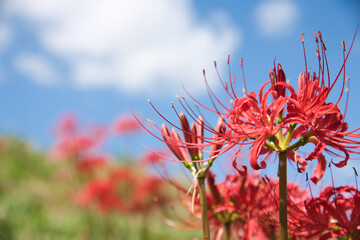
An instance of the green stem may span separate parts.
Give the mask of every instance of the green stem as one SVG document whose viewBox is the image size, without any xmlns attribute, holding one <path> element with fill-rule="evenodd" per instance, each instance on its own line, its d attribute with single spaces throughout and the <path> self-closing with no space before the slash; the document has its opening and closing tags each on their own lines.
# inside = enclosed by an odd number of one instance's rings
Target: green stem
<svg viewBox="0 0 360 240">
<path fill-rule="evenodd" d="M 276 240 L 276 236 L 275 231 L 276 233 L 275 228 L 275 226 L 274 225 L 270 225 L 270 230 L 271 228 L 270 235 L 270 240 Z"/>
<path fill-rule="evenodd" d="M 288 238 L 287 225 L 287 157 L 287 153 L 285 152 L 280 152 L 279 155 L 279 212 L 280 234 L 280 240 L 287 240 Z"/>
<path fill-rule="evenodd" d="M 285 139 L 284 144 L 284 146 L 288 146 L 289 143 L 291 139 L 291 137 L 293 133 L 296 126 L 296 124 L 290 124 L 290 127 Z"/>
<path fill-rule="evenodd" d="M 231 234 L 230 228 L 231 222 L 226 222 L 223 224 L 224 230 L 224 235 L 225 233 L 224 237 L 224 240 L 230 240 Z"/>
<path fill-rule="evenodd" d="M 201 215 L 202 222 L 203 240 L 210 240 L 210 234 L 208 218 L 207 203 L 206 197 L 205 182 L 205 176 L 200 176 L 196 179 L 198 180 L 200 196 Z"/>
</svg>

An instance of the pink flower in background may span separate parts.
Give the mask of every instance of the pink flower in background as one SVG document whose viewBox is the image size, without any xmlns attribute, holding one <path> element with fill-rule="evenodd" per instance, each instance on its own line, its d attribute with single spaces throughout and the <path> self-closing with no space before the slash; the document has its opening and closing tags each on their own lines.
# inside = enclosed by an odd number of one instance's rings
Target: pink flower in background
<svg viewBox="0 0 360 240">
<path fill-rule="evenodd" d="M 97 156 L 93 155 L 95 156 L 88 156 L 81 159 L 82 160 L 78 162 L 77 166 L 79 171 L 83 173 L 90 173 L 98 169 L 108 166 L 109 161 L 108 157 L 104 156 Z"/>
<path fill-rule="evenodd" d="M 91 180 L 84 185 L 81 191 L 77 194 L 76 201 L 83 206 L 92 206 L 102 212 L 112 212 L 112 211 L 124 213 L 144 213 L 153 210 L 155 206 L 164 206 L 164 204 L 168 198 L 164 192 L 164 182 L 160 179 L 152 176 L 148 176 L 134 172 L 135 170 L 128 167 L 117 167 L 108 173 L 106 177 Z"/>
<path fill-rule="evenodd" d="M 89 126 L 80 128 L 77 119 L 73 115 L 67 114 L 60 118 L 59 123 L 55 126 L 56 134 L 57 139 L 54 148 L 54 154 L 57 159 L 72 159 L 77 161 L 84 157 L 88 157 L 95 152 L 97 147 L 102 144 L 106 136 L 107 131 L 105 127 L 99 126 Z"/>
<path fill-rule="evenodd" d="M 112 126 L 112 132 L 116 134 L 129 134 L 136 133 L 142 130 L 141 125 L 139 125 L 139 124 L 133 116 L 129 115 L 121 115 L 123 116 L 119 116 L 115 121 Z"/>
<path fill-rule="evenodd" d="M 88 182 L 79 193 L 76 198 L 76 200 L 80 205 L 87 206 L 94 204 L 99 210 L 103 212 L 107 212 L 118 208 L 119 200 L 117 196 L 113 192 L 113 186 L 110 181 L 106 179 L 100 180 L 102 179 L 93 180 Z"/>
<path fill-rule="evenodd" d="M 64 137 L 73 135 L 77 130 L 78 128 L 78 124 L 77 120 L 74 115 L 70 114 L 71 113 L 66 113 L 60 117 L 58 124 L 55 127 L 55 133 L 60 137 Z"/>
</svg>

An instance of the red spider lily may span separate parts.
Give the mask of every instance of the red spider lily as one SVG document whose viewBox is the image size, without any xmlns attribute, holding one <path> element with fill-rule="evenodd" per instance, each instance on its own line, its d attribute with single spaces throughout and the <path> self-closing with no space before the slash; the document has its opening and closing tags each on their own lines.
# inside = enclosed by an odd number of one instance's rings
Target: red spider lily
<svg viewBox="0 0 360 240">
<path fill-rule="evenodd" d="M 129 205 L 131 202 L 131 198 L 133 190 L 135 187 L 136 178 L 131 173 L 128 169 L 120 169 L 115 170 L 109 174 L 106 178 L 92 180 L 86 184 L 81 192 L 77 195 L 77 200 L 80 204 L 85 206 L 93 204 L 100 210 L 105 212 L 114 211 L 125 211 L 129 209 Z"/>
<path fill-rule="evenodd" d="M 114 209 L 118 209 L 119 201 L 118 197 L 113 193 L 113 186 L 110 182 L 106 180 L 94 180 L 87 183 L 83 188 L 81 192 L 77 195 L 76 200 L 80 205 L 87 206 L 91 204 L 95 204 L 98 209 L 103 212 L 106 212 Z"/>
<path fill-rule="evenodd" d="M 273 239 L 279 239 L 279 233 L 278 229 L 279 223 L 278 218 L 279 220 L 278 203 L 280 194 L 278 190 L 279 188 L 279 181 L 271 179 L 265 177 L 264 180 L 266 184 L 264 185 L 268 188 L 268 193 L 264 194 L 261 200 L 265 202 L 263 209 L 263 211 L 267 213 L 266 217 L 261 217 L 263 222 L 271 227 L 265 228 L 268 238 Z M 309 192 L 301 188 L 298 184 L 291 182 L 287 184 L 287 203 L 288 215 L 291 216 L 296 215 L 294 216 L 298 217 L 298 210 L 303 206 L 303 202 L 308 198 Z M 290 239 L 294 239 L 294 232 L 297 233 L 296 223 L 289 221 L 288 223 L 290 227 L 289 234 L 293 237 Z M 300 216 L 299 221 L 303 220 Z"/>
<path fill-rule="evenodd" d="M 108 212 L 113 211 L 126 213 L 133 212 L 133 213 L 140 212 L 144 213 L 152 210 L 155 205 L 160 206 L 164 204 L 167 198 L 163 192 L 164 185 L 161 179 L 151 176 L 142 176 L 142 180 L 128 168 L 117 168 L 110 173 L 106 178 L 92 180 L 88 182 L 78 194 L 76 199 L 78 203 L 84 206 L 93 206 L 103 212 Z"/>
<path fill-rule="evenodd" d="M 251 92 L 246 96 L 236 99 L 234 103 L 233 108 L 229 110 L 229 114 L 227 116 L 230 120 L 228 124 L 230 129 L 227 132 L 227 136 L 237 142 L 241 142 L 250 139 L 255 139 L 251 142 L 252 144 L 250 151 L 249 160 L 252 167 L 256 170 L 267 167 L 265 161 L 262 161 L 260 166 L 257 161 L 257 160 L 269 136 L 275 136 L 283 126 L 280 124 L 275 124 L 276 119 L 287 103 L 286 98 L 281 97 L 277 99 L 271 104 L 267 106 L 268 97 L 273 91 L 267 91 L 263 93 L 264 86 L 269 83 L 264 84 L 259 93 L 259 102 L 255 93 Z"/>
<path fill-rule="evenodd" d="M 344 75 L 341 93 L 338 100 L 335 104 L 331 102 L 327 103 L 326 101 L 329 94 L 338 80 L 342 71 L 345 71 L 345 64 L 351 50 L 352 44 L 348 53 L 345 58 L 345 47 L 343 42 L 344 52 L 344 59 L 343 66 L 333 82 L 331 83 L 329 73 L 327 84 L 325 82 L 325 75 L 324 68 L 328 69 L 327 60 L 325 66 L 321 62 L 320 51 L 322 52 L 322 56 L 326 61 L 325 46 L 319 31 L 321 49 L 317 50 L 319 66 L 318 75 L 314 71 L 312 77 L 309 71 L 300 74 L 298 82 L 298 94 L 290 85 L 288 88 L 291 93 L 290 100 L 287 109 L 288 113 L 285 122 L 299 125 L 294 132 L 298 136 L 304 136 L 306 133 L 310 137 L 316 138 L 316 147 L 313 153 L 308 156 L 306 160 L 311 160 L 317 157 L 324 150 L 330 153 L 334 153 L 327 147 L 331 147 L 336 150 L 343 152 L 345 156 L 345 160 L 334 164 L 338 167 L 345 166 L 349 157 L 349 153 L 360 153 L 357 149 L 360 143 L 360 140 L 353 140 L 359 138 L 360 134 L 354 134 L 358 129 L 348 132 L 348 125 L 344 120 L 344 116 L 340 111 L 338 104 L 344 92 L 345 80 L 345 72 Z M 318 36 L 315 34 L 317 43 L 319 44 Z"/>
<path fill-rule="evenodd" d="M 271 195 L 271 190 L 265 186 L 265 182 L 257 175 L 237 175 L 228 175 L 224 181 L 218 184 L 215 183 L 215 175 L 209 171 L 207 178 L 210 191 L 207 195 L 209 222 L 212 230 L 214 228 L 214 235 L 217 236 L 223 235 L 225 230 L 231 232 L 234 239 L 266 239 L 267 233 L 270 233 L 272 226 L 265 220 L 269 214 L 273 214 L 276 209 L 275 203 L 269 195 Z M 200 204 L 197 200 L 196 204 Z M 227 230 L 223 228 L 228 228 Z"/>
<path fill-rule="evenodd" d="M 77 166 L 79 171 L 83 173 L 90 173 L 97 169 L 106 167 L 108 165 L 108 161 L 107 157 L 103 156 L 88 156 L 83 158 L 78 162 Z"/>
<path fill-rule="evenodd" d="M 233 103 L 223 104 L 208 87 L 215 109 L 215 110 L 202 106 L 225 117 L 229 121 L 225 122 L 228 128 L 224 137 L 226 147 L 223 152 L 237 145 L 250 145 L 249 161 L 251 166 L 256 170 L 266 168 L 266 161 L 272 152 L 286 152 L 288 158 L 301 165 L 298 171 L 304 171 L 307 165 L 306 161 L 317 159 L 318 163 L 311 179 L 315 184 L 321 179 L 326 169 L 326 161 L 324 151 L 337 157 L 341 156 L 338 152 L 344 153 L 344 160 L 334 164 L 338 167 L 342 167 L 346 165 L 351 153 L 360 154 L 359 148 L 360 144 L 360 134 L 356 133 L 360 128 L 350 131 L 343 115 L 340 111 L 338 104 L 345 90 L 345 64 L 354 42 L 354 38 L 347 55 L 344 48 L 344 60 L 339 72 L 332 82 L 330 78 L 327 62 L 325 45 L 319 31 L 320 41 L 316 33 L 316 41 L 319 45 L 317 52 L 319 68 L 318 73 L 311 74 L 307 71 L 300 74 L 298 82 L 298 93 L 286 81 L 286 76 L 280 64 L 270 70 L 270 80 L 262 85 L 258 94 L 244 90 L 245 96 L 239 97 L 236 92 L 235 79 L 229 72 L 229 81 L 224 83 L 220 78 L 228 99 L 231 99 Z M 342 72 L 343 76 L 341 93 L 336 103 L 328 102 L 328 96 L 340 78 Z M 306 158 L 301 158 L 295 151 L 300 147 L 310 142 L 316 145 L 314 149 Z M 258 164 L 258 160 L 261 155 L 265 155 L 264 159 Z M 328 80 L 324 81 L 327 75 Z M 229 59 L 228 64 L 230 70 Z"/>
<path fill-rule="evenodd" d="M 360 237 L 360 192 L 354 187 L 345 186 L 343 187 L 339 187 L 334 189 L 329 187 L 322 192 L 319 198 L 323 199 L 328 201 L 328 211 L 333 220 L 330 225 L 332 230 L 330 232 L 340 235 L 350 236 L 355 239 Z M 345 196 L 350 193 L 350 197 Z M 337 230 L 338 226 L 340 229 Z"/>
<path fill-rule="evenodd" d="M 71 115 L 65 115 L 60 121 L 56 127 L 56 130 L 58 138 L 54 148 L 54 152 L 57 158 L 65 159 L 74 158 L 79 158 L 83 157 L 88 154 L 96 148 L 104 140 L 106 129 L 98 126 L 94 126 L 88 129 L 80 129 L 75 118 Z"/>
<path fill-rule="evenodd" d="M 86 152 L 92 149 L 97 145 L 97 141 L 93 139 L 86 136 L 83 136 L 79 135 L 77 136 L 72 136 L 71 138 L 63 139 L 62 139 L 56 143 L 55 149 L 56 155 L 57 153 L 60 158 L 69 158 L 78 156 L 82 153 Z"/>
<path fill-rule="evenodd" d="M 208 212 L 210 228 L 213 229 L 214 239 L 220 239 L 225 233 L 228 227 L 231 233 L 231 239 L 277 239 L 279 234 L 276 228 L 278 225 L 278 205 L 279 193 L 277 190 L 279 184 L 277 180 L 267 178 L 261 178 L 258 174 L 234 175 L 227 175 L 224 181 L 219 183 L 215 182 L 215 174 L 209 172 L 207 179 L 209 191 L 207 194 Z M 298 222 L 302 219 L 297 210 L 302 207 L 304 202 L 308 197 L 308 191 L 304 191 L 296 183 L 289 183 L 287 188 L 289 207 L 297 213 L 290 211 L 290 215 L 295 214 L 299 217 Z M 199 201 L 195 200 L 195 215 L 199 217 L 198 211 L 199 205 Z M 296 232 L 297 223 L 293 222 L 293 231 Z M 293 232 L 289 232 L 294 236 Z"/>
<path fill-rule="evenodd" d="M 311 77 L 310 72 L 304 72 L 300 74 L 298 82 L 298 94 L 291 86 L 287 86 L 291 94 L 287 108 L 287 112 L 284 122 L 295 128 L 292 137 L 295 139 L 301 137 L 306 141 L 314 143 L 316 146 L 313 152 L 306 157 L 306 160 L 318 159 L 319 163 L 316 170 L 318 176 L 311 179 L 316 183 L 320 179 L 325 171 L 326 165 L 325 157 L 322 153 L 324 150 L 329 153 L 339 157 L 332 149 L 342 152 L 345 154 L 344 160 L 334 164 L 338 167 L 344 167 L 347 163 L 350 157 L 350 153 L 360 154 L 358 148 L 360 144 L 360 134 L 356 134 L 359 128 L 352 131 L 348 131 L 348 124 L 344 121 L 345 117 L 340 111 L 338 104 L 344 92 L 345 80 L 345 71 L 343 81 L 341 93 L 336 103 L 326 102 L 329 94 L 338 80 L 342 71 L 344 71 L 346 62 L 353 44 L 353 42 L 345 58 L 345 47 L 343 42 L 344 54 L 344 61 L 340 71 L 333 82 L 331 83 L 329 73 L 327 84 L 325 82 L 325 76 L 324 69 L 328 67 L 325 52 L 326 48 L 319 31 L 321 49 L 317 50 L 319 66 L 318 77 L 315 71 Z M 322 58 L 326 60 L 321 64 L 320 50 L 322 53 Z M 318 36 L 315 32 L 316 42 L 319 44 Z"/>
<path fill-rule="evenodd" d="M 337 238 L 340 239 L 358 239 L 360 236 L 360 192 L 354 187 L 345 186 L 336 188 L 332 187 L 328 187 L 322 191 L 319 197 L 306 199 L 304 207 L 295 206 L 289 206 L 290 211 L 289 218 L 292 234 L 295 237 L 299 238 L 314 239 L 312 238 L 321 239 Z"/>
<path fill-rule="evenodd" d="M 155 206 L 164 207 L 168 200 L 168 198 L 165 194 L 163 190 L 164 190 L 164 182 L 160 179 L 156 177 L 152 176 L 148 176 L 139 181 L 133 195 L 133 200 L 131 208 L 131 211 L 134 211 L 143 213 L 151 210 Z"/>
</svg>

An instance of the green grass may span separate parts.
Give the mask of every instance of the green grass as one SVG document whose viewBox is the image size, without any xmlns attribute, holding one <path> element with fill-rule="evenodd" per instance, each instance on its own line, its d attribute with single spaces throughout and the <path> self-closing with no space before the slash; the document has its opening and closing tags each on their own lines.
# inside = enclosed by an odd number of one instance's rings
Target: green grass
<svg viewBox="0 0 360 240">
<path fill-rule="evenodd" d="M 24 240 L 93 240 L 116 239 L 142 240 L 169 239 L 173 240 L 192 239 L 201 235 L 199 230 L 186 231 L 171 227 L 162 222 L 159 213 L 154 213 L 150 216 L 134 215 L 122 215 L 118 213 L 101 214 L 88 208 L 79 207 L 72 199 L 72 194 L 76 188 L 72 182 L 65 179 L 61 176 L 61 163 L 54 162 L 47 158 L 47 153 L 33 150 L 28 143 L 12 138 L 2 138 L 0 149 L 0 240 L 9 240 L 13 239 Z"/>
</svg>

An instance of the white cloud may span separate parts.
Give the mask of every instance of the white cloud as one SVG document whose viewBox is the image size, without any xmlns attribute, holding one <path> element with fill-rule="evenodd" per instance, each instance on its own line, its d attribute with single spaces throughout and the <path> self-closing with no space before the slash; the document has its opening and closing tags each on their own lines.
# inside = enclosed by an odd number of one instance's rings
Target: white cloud
<svg viewBox="0 0 360 240">
<path fill-rule="evenodd" d="M 299 11 L 296 5 L 293 1 L 281 0 L 275 1 L 264 1 L 259 4 L 256 8 L 254 14 L 255 19 L 258 29 L 263 35 L 273 37 L 283 36 L 293 28 L 297 20 L 299 15 Z"/>
<path fill-rule="evenodd" d="M 200 23 L 195 14 L 189 1 L 185 0 L 128 0 L 124 1 L 112 0 L 36 0 L 30 1 L 14 0 L 9 2 L 7 12 L 29 21 L 34 25 L 38 35 L 45 49 L 56 56 L 64 59 L 71 67 L 71 75 L 76 85 L 84 87 L 93 86 L 101 86 L 116 87 L 125 91 L 147 91 L 152 88 L 167 87 L 174 89 L 180 88 L 180 81 L 191 88 L 203 85 L 202 74 L 203 67 L 212 68 L 212 60 L 225 60 L 227 55 L 236 48 L 239 43 L 239 34 L 223 14 L 214 14 L 215 17 L 205 24 Z"/>
<path fill-rule="evenodd" d="M 0 53 L 5 50 L 5 49 L 9 44 L 10 42 L 12 37 L 12 33 L 10 28 L 4 23 L 0 23 Z"/>
<path fill-rule="evenodd" d="M 45 58 L 37 55 L 31 54 L 22 54 L 24 55 L 17 56 L 14 61 L 14 65 L 17 70 L 21 73 L 27 76 L 31 79 L 38 83 L 38 84 L 47 86 L 55 84 L 57 78 L 57 74 L 50 62 Z"/>
</svg>

